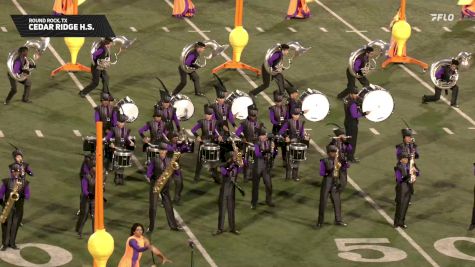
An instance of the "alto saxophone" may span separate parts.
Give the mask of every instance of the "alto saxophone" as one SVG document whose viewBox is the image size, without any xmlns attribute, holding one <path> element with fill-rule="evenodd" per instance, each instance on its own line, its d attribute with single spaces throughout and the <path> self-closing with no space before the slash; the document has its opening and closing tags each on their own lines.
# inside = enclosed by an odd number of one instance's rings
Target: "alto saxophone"
<svg viewBox="0 0 475 267">
<path fill-rule="evenodd" d="M 334 162 L 333 177 L 335 178 L 339 178 L 339 173 L 341 166 L 339 151 L 339 148 L 337 148 L 336 154 Z"/>
<path fill-rule="evenodd" d="M 230 138 L 231 140 L 232 145 L 234 153 L 236 154 L 237 159 L 237 163 L 239 167 L 243 167 L 244 165 L 242 153 L 237 147 L 233 138 Z"/>
<path fill-rule="evenodd" d="M 18 201 L 19 197 L 19 195 L 18 191 L 19 191 L 22 184 L 22 183 L 19 179 L 15 184 L 6 204 L 0 216 L 0 223 L 5 223 L 8 217 L 15 202 Z"/>
<path fill-rule="evenodd" d="M 177 171 L 180 167 L 178 163 L 179 157 L 180 159 L 181 153 L 179 152 L 174 152 L 172 159 L 170 163 L 165 169 L 158 179 L 156 181 L 153 188 L 153 193 L 157 194 L 161 192 L 166 184 L 173 173 L 173 171 Z"/>
<path fill-rule="evenodd" d="M 415 183 L 416 181 L 416 176 L 417 178 L 415 171 L 415 153 L 412 153 L 411 156 L 409 164 L 410 164 L 409 171 L 410 169 L 410 178 L 409 183 Z"/>
</svg>

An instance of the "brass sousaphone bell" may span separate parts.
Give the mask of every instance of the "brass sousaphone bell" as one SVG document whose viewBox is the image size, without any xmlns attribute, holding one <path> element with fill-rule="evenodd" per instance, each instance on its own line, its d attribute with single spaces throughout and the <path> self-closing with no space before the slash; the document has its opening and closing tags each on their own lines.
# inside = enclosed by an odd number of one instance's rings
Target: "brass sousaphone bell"
<svg viewBox="0 0 475 267">
<path fill-rule="evenodd" d="M 455 86 L 458 80 L 459 76 L 458 70 L 456 70 L 454 74 L 450 77 L 450 81 L 448 82 L 436 78 L 436 72 L 442 67 L 451 65 L 452 59 L 443 59 L 432 64 L 430 68 L 430 77 L 433 84 L 437 87 L 441 89 L 447 90 Z M 464 71 L 468 69 L 471 65 L 473 60 L 472 53 L 466 52 L 460 52 L 454 59 L 459 60 L 459 70 Z"/>
<path fill-rule="evenodd" d="M 9 53 L 7 61 L 7 68 L 10 76 L 17 81 L 22 82 L 26 80 L 30 75 L 34 68 L 28 67 L 31 65 L 36 65 L 35 63 L 41 56 L 47 48 L 49 44 L 50 39 L 48 36 L 47 38 L 43 38 L 39 40 L 28 40 L 23 46 L 27 47 L 30 49 L 36 49 L 32 57 L 27 57 L 27 61 L 26 66 L 22 66 L 23 68 L 29 70 L 30 74 L 24 73 L 14 73 L 13 69 L 15 60 L 17 59 L 19 55 L 17 50 L 14 50 Z"/>
<path fill-rule="evenodd" d="M 217 41 L 213 40 L 206 40 L 201 42 L 206 46 L 205 50 L 198 58 L 194 64 L 201 68 L 206 66 L 206 61 L 215 57 L 219 55 L 227 49 L 230 46 L 226 44 L 221 46 Z M 190 73 L 196 70 L 196 69 L 185 64 L 186 58 L 191 51 L 195 48 L 196 42 L 186 45 L 183 49 L 180 58 L 180 65 L 181 69 L 187 73 Z"/>
<path fill-rule="evenodd" d="M 306 48 L 297 41 L 292 41 L 287 43 L 289 47 L 289 52 L 278 64 L 274 70 L 268 63 L 268 62 L 272 55 L 280 49 L 280 43 L 276 44 L 267 50 L 264 61 L 264 67 L 269 74 L 274 75 L 282 72 L 282 71 L 290 68 L 293 60 L 297 57 L 307 52 L 311 47 Z"/>
<path fill-rule="evenodd" d="M 369 74 L 376 69 L 377 65 L 377 61 L 380 57 L 382 55 L 388 50 L 388 44 L 381 40 L 375 40 L 370 42 L 366 45 L 351 53 L 349 58 L 348 65 L 349 70 L 351 75 L 357 78 L 361 78 Z M 374 51 L 365 66 L 363 66 L 362 73 L 364 75 L 361 75 L 354 70 L 354 66 L 356 59 L 364 53 L 367 47 L 372 47 Z"/>
</svg>

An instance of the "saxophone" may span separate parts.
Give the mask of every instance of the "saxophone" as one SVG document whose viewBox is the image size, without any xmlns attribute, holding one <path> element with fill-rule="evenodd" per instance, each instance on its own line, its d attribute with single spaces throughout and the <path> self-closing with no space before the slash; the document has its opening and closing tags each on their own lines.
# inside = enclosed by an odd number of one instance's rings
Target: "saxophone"
<svg viewBox="0 0 475 267">
<path fill-rule="evenodd" d="M 409 171 L 410 169 L 410 178 L 409 183 L 415 183 L 416 181 L 415 164 L 415 153 L 411 153 L 411 156 L 409 164 L 410 164 Z"/>
<path fill-rule="evenodd" d="M 340 152 L 338 146 L 337 149 L 336 154 L 334 162 L 333 177 L 335 178 L 339 178 L 339 172 L 341 167 L 340 156 Z"/>
<path fill-rule="evenodd" d="M 19 179 L 15 184 L 7 202 L 0 216 L 0 223 L 5 223 L 8 217 L 15 202 L 18 201 L 19 197 L 19 195 L 18 191 L 19 191 L 22 184 L 22 183 Z"/>
<path fill-rule="evenodd" d="M 160 176 L 156 181 L 153 188 L 153 193 L 157 194 L 161 192 L 171 176 L 173 172 L 174 171 L 179 169 L 180 167 L 178 163 L 179 157 L 180 159 L 181 153 L 179 152 L 174 152 L 172 159 L 169 165 L 168 165 Z"/>
<path fill-rule="evenodd" d="M 237 163 L 239 167 L 243 167 L 244 165 L 242 152 L 237 147 L 233 138 L 230 138 L 231 140 L 233 150 L 236 155 L 237 159 Z"/>
</svg>

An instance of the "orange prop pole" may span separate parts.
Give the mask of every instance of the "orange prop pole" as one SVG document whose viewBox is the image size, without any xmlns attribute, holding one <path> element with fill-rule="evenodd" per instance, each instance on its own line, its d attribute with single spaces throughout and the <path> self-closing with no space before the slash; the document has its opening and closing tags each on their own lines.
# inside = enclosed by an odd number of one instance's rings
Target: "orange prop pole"
<svg viewBox="0 0 475 267">
<path fill-rule="evenodd" d="M 236 4 L 235 19 L 235 27 L 242 26 L 243 18 L 243 0 L 236 0 Z"/>
<path fill-rule="evenodd" d="M 95 231 L 104 229 L 104 218 L 103 195 L 103 144 L 102 140 L 103 140 L 102 122 L 96 122 L 96 170 L 95 195 L 95 208 L 94 221 Z"/>
<path fill-rule="evenodd" d="M 406 0 L 401 0 L 400 9 L 400 19 L 402 20 L 406 20 Z"/>
</svg>

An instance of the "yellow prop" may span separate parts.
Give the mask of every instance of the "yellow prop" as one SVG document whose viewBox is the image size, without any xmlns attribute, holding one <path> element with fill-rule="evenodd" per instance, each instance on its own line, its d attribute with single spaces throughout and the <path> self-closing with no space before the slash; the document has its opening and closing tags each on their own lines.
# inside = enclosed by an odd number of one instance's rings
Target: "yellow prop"
<svg viewBox="0 0 475 267">
<path fill-rule="evenodd" d="M 246 30 L 242 27 L 243 7 L 243 0 L 236 0 L 235 21 L 235 28 L 231 32 L 229 36 L 229 41 L 233 49 L 233 56 L 232 60 L 225 63 L 213 69 L 211 73 L 216 73 L 224 69 L 245 69 L 254 72 L 258 75 L 260 75 L 260 70 L 256 68 L 241 62 L 240 61 L 242 53 L 249 40 L 249 36 Z"/>
<path fill-rule="evenodd" d="M 474 0 L 459 0 L 457 4 L 458 5 L 471 5 L 473 1 Z"/>
<path fill-rule="evenodd" d="M 88 249 L 89 253 L 93 256 L 94 260 L 94 266 L 99 267 L 106 267 L 106 264 L 109 258 L 112 254 L 114 249 L 114 240 L 112 236 L 107 232 L 103 229 L 101 230 L 96 230 L 90 237 L 88 241 Z"/>
<path fill-rule="evenodd" d="M 428 64 L 416 59 L 406 56 L 406 44 L 409 39 L 411 35 L 411 28 L 410 24 L 406 20 L 406 16 L 405 12 L 406 8 L 406 0 L 401 0 L 399 12 L 398 21 L 393 24 L 392 29 L 392 37 L 391 46 L 388 52 L 389 58 L 382 63 L 382 68 L 386 68 L 389 64 L 394 63 L 401 63 L 414 64 L 418 65 L 422 67 L 424 71 L 428 69 Z"/>
<path fill-rule="evenodd" d="M 83 46 L 85 38 L 83 37 L 65 37 L 64 40 L 70 52 L 71 57 L 71 61 L 70 61 L 72 64 L 76 64 L 77 58 L 78 53 L 82 46 Z"/>
</svg>

